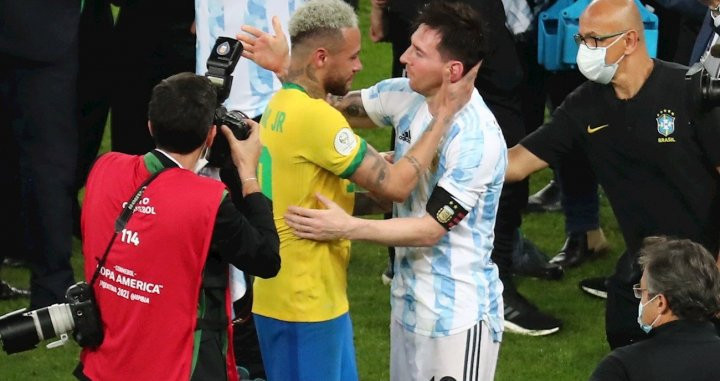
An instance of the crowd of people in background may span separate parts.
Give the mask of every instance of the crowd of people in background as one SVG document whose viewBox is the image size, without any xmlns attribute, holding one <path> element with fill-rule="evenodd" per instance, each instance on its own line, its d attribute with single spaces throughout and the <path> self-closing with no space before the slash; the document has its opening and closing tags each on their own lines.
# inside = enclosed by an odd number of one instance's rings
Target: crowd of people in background
<svg viewBox="0 0 720 381">
<path fill-rule="evenodd" d="M 611 351 L 589 378 L 593 380 L 719 380 L 720 370 L 700 355 L 720 354 L 720 276 L 717 261 L 720 245 L 720 110 L 701 103 L 685 80 L 689 65 L 699 64 L 713 77 L 720 77 L 720 58 L 712 55 L 720 34 L 720 0 L 591 0 L 581 15 L 575 40 L 578 46 L 577 69 L 550 71 L 538 63 L 538 19 L 554 0 L 369 0 L 369 29 L 364 37 L 358 24 L 358 1 L 324 0 L 188 0 L 176 1 L 86 0 L 0 0 L 0 153 L 8 170 L 1 185 L 6 191 L 9 226 L 1 234 L 9 248 L 0 253 L 0 266 L 26 266 L 30 271 L 29 289 L 0 280 L 0 300 L 28 298 L 30 310 L 64 302 L 66 289 L 76 281 L 70 262 L 73 236 L 82 240 L 86 277 L 91 278 L 111 234 L 112 220 L 145 177 L 162 172 L 150 197 L 166 197 L 161 184 L 182 184 L 208 196 L 181 217 L 206 224 L 172 246 L 194 260 L 177 263 L 193 281 L 179 292 L 178 277 L 157 275 L 171 297 L 182 297 L 178 305 L 153 306 L 157 320 L 170 309 L 188 317 L 172 335 L 146 338 L 118 328 L 129 321 L 139 325 L 145 306 L 123 301 L 96 285 L 99 305 L 108 332 L 100 348 L 84 350 L 75 375 L 80 379 L 106 379 L 121 371 L 122 340 L 136 340 L 140 349 L 164 359 L 182 358 L 170 372 L 135 365 L 138 378 L 166 376 L 175 379 L 358 380 L 347 292 L 347 274 L 352 240 L 372 241 L 388 247 L 388 265 L 380 277 L 390 288 L 391 380 L 493 379 L 504 332 L 534 336 L 551 335 L 563 329 L 563 322 L 521 294 L 512 278 L 530 276 L 559 281 L 565 273 L 610 251 L 600 220 L 600 193 L 608 198 L 626 245 L 612 272 L 580 281 L 580 289 L 605 301 L 605 334 Z M 213 43 L 220 36 L 237 38 L 245 45 L 225 107 L 247 113 L 252 138 L 241 142 L 212 121 L 216 91 L 204 76 Z M 553 255 L 544 254 L 522 232 L 523 213 L 563 212 L 565 239 Z M 389 78 L 363 90 L 351 91 L 353 77 L 361 70 L 361 40 L 391 44 L 392 62 Z M 113 266 L 154 273 L 148 262 L 118 258 L 162 249 L 125 246 L 110 250 Z M 205 160 L 218 134 L 229 139 L 233 162 L 215 171 Z M 390 126 L 390 152 L 378 152 L 354 130 Z M 163 219 L 151 230 L 153 216 L 143 215 L 132 222 L 147 237 L 171 237 L 174 222 Z M 657 57 L 651 56 L 639 7 L 648 8 L 659 17 Z M 528 175 L 552 167 L 552 181 L 530 196 Z M 111 154 L 98 157 L 106 125 L 110 127 Z M 176 167 L 203 175 L 185 178 Z M 164 352 L 160 342 L 172 342 L 172 352 Z M 359 218 L 383 213 L 383 220 Z"/>
</svg>

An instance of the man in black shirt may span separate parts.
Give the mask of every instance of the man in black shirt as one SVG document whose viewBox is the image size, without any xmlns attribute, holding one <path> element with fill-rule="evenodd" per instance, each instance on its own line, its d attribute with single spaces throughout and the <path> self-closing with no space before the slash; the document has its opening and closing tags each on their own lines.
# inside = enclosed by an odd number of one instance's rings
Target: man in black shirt
<svg viewBox="0 0 720 381">
<path fill-rule="evenodd" d="M 639 303 L 637 322 L 642 329 L 651 334 L 650 338 L 642 342 L 616 349 L 600 362 L 591 376 L 589 381 L 638 381 L 642 380 L 665 381 L 699 381 L 720 379 L 720 362 L 706 360 L 720 356 L 720 339 L 710 319 L 720 311 L 720 274 L 715 259 L 700 245 L 685 239 L 675 240 L 662 237 L 647 238 L 638 260 L 644 270 L 641 281 L 632 288 Z"/>
<path fill-rule="evenodd" d="M 697 241 L 717 256 L 720 231 L 720 115 L 719 110 L 703 111 L 695 109 L 684 79 L 687 67 L 649 58 L 643 38 L 643 26 L 637 6 L 630 0 L 594 0 L 580 17 L 579 34 L 575 37 L 579 43 L 578 64 L 580 71 L 591 80 L 578 87 L 553 114 L 553 119 L 510 150 L 506 181 L 517 181 L 538 170 L 557 163 L 561 157 L 577 149 L 586 155 L 609 199 L 625 239 L 627 251 L 618 261 L 615 272 L 608 280 L 608 295 L 606 315 L 606 335 L 612 349 L 641 339 L 645 336 L 636 323 L 637 301 L 633 298 L 632 285 L 639 281 L 641 273 L 636 258 L 643 238 L 654 235 L 670 235 Z"/>
</svg>

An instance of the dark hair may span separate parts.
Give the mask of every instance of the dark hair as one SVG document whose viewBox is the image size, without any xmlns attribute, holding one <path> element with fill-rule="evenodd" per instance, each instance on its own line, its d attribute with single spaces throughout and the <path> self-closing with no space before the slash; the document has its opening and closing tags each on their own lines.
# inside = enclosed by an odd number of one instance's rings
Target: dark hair
<svg viewBox="0 0 720 381">
<path fill-rule="evenodd" d="M 720 272 L 715 259 L 703 246 L 687 239 L 673 239 L 665 237 L 651 237 L 645 239 L 638 261 L 645 272 L 647 282 L 648 294 L 663 294 L 667 299 L 670 310 L 681 319 L 700 321 L 707 320 L 720 310 Z"/>
<path fill-rule="evenodd" d="M 171 152 L 184 154 L 189 153 L 201 146 L 205 140 L 213 122 L 214 111 L 216 107 L 217 97 L 215 88 L 207 78 L 187 72 L 174 75 L 163 80 L 153 88 L 151 99 L 149 104 L 148 117 L 152 127 L 154 141 L 157 147 Z"/>
<path fill-rule="evenodd" d="M 455 59 L 463 63 L 464 73 L 468 71 L 486 56 L 488 49 L 486 38 L 486 24 L 482 14 L 469 5 L 461 2 L 435 0 L 427 4 L 420 12 L 413 24 L 413 30 L 423 24 L 434 30 L 438 31 L 441 36 L 441 40 L 438 45 L 438 49 L 443 58 Z"/>
</svg>

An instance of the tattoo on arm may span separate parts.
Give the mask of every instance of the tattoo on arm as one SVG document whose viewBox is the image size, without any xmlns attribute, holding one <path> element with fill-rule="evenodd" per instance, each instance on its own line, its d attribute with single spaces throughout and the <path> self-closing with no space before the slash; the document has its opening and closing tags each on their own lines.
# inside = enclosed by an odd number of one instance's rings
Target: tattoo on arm
<svg viewBox="0 0 720 381">
<path fill-rule="evenodd" d="M 437 121 L 437 118 L 435 117 L 433 117 L 429 123 L 425 131 L 426 132 L 432 131 L 432 130 L 435 125 Z"/>
<path fill-rule="evenodd" d="M 371 169 L 372 177 L 374 175 L 373 182 L 378 189 L 380 188 L 384 181 L 387 175 L 388 168 L 388 164 L 386 160 L 376 151 L 373 149 L 369 149 L 366 154 L 371 156 L 371 160 L 373 160 Z"/>
<path fill-rule="evenodd" d="M 327 98 L 329 104 L 333 107 L 337 109 L 339 109 L 340 105 L 343 99 L 343 96 L 334 95 L 330 94 Z"/>
<path fill-rule="evenodd" d="M 344 96 L 330 96 L 332 106 L 339 110 L 340 112 L 349 117 L 366 117 L 367 115 L 366 111 L 363 105 L 361 95 L 359 91 L 354 91 Z"/>
<path fill-rule="evenodd" d="M 439 122 L 444 124 L 448 124 L 452 123 L 453 115 L 448 115 L 441 118 L 443 119 L 438 119 L 437 117 L 433 117 L 431 121 L 429 122 L 428 126 L 424 132 L 428 132 L 432 130 Z"/>
<path fill-rule="evenodd" d="M 418 160 L 413 156 L 409 154 L 406 155 L 401 158 L 407 159 L 409 162 L 413 167 L 415 171 L 415 175 L 418 180 L 421 176 L 421 172 L 422 172 L 421 166 Z"/>
<path fill-rule="evenodd" d="M 363 106 L 361 96 L 359 92 L 358 92 L 347 95 L 345 98 L 348 103 L 346 110 L 347 114 L 353 117 L 363 117 L 368 116 Z"/>
</svg>

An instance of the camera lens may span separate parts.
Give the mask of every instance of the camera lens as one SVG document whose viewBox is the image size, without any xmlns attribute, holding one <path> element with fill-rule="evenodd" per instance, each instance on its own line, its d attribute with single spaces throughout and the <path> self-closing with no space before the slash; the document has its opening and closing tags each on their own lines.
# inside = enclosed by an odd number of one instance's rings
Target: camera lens
<svg viewBox="0 0 720 381">
<path fill-rule="evenodd" d="M 70 307 L 66 304 L 56 304 L 48 307 L 28 312 L 24 310 L 20 310 L 7 316 L 0 320 L 0 342 L 2 340 L 3 350 L 9 354 L 15 353 L 35 348 L 40 341 L 50 339 L 64 333 L 71 331 L 74 327 L 74 322 L 71 313 Z"/>
<path fill-rule="evenodd" d="M 19 312 L 6 317 L 0 321 L 0 339 L 2 343 L 4 351 L 9 354 L 20 352 L 34 348 L 36 344 L 40 341 L 37 330 L 35 326 L 34 319 L 30 316 L 24 314 L 24 309 Z"/>
</svg>

